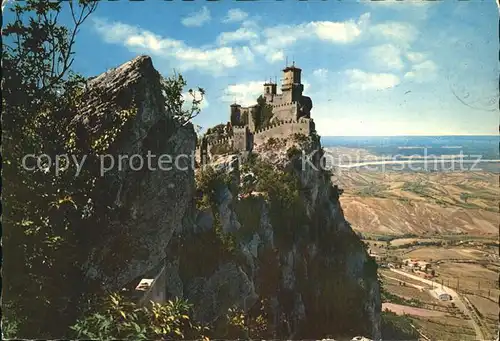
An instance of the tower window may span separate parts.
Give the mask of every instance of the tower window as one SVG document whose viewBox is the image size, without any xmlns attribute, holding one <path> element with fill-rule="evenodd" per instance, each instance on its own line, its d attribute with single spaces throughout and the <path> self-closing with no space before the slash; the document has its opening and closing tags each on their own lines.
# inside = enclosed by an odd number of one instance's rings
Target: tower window
<svg viewBox="0 0 500 341">
<path fill-rule="evenodd" d="M 266 93 L 269 94 L 270 92 L 270 90 L 268 86 L 266 89 Z"/>
</svg>

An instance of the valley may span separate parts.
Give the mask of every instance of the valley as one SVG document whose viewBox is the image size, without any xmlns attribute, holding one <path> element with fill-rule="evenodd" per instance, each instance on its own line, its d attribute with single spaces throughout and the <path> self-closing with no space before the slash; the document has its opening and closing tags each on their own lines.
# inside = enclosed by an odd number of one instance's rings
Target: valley
<svg viewBox="0 0 500 341">
<path fill-rule="evenodd" d="M 497 172 L 483 170 L 477 171 L 433 172 L 381 169 L 335 168 L 331 180 L 344 190 L 340 200 L 347 220 L 369 248 L 369 252 L 379 265 L 379 277 L 383 286 L 382 309 L 409 317 L 423 340 L 463 340 L 494 339 L 498 334 L 499 275 L 500 265 L 498 236 L 500 191 Z M 377 157 L 363 149 L 335 148 L 328 151 L 363 157 Z M 439 299 L 449 296 L 450 300 Z"/>
</svg>

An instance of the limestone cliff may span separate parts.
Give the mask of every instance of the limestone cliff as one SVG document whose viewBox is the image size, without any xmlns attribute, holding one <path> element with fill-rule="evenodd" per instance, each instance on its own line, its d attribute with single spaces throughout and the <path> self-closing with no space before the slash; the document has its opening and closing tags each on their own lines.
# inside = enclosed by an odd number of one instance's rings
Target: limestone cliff
<svg viewBox="0 0 500 341">
<path fill-rule="evenodd" d="M 258 300 L 267 299 L 274 332 L 271 337 L 292 338 L 351 337 L 357 335 L 380 337 L 380 298 L 375 263 L 367 254 L 363 245 L 344 218 L 339 199 L 339 190 L 332 186 L 329 173 L 320 169 L 322 150 L 317 137 L 295 139 L 291 137 L 258 146 L 254 152 L 256 158 L 253 162 L 232 155 L 222 156 L 207 167 L 212 167 L 230 175 L 228 186 L 219 183 L 213 194 L 214 206 L 198 213 L 196 231 L 210 231 L 208 221 L 212 222 L 212 229 L 217 229 L 217 222 L 222 233 L 232 237 L 237 249 L 232 254 L 217 258 L 211 265 L 213 271 L 182 276 L 186 285 L 184 293 L 190 300 L 196 302 L 198 317 L 202 320 L 211 321 L 222 315 L 229 306 L 235 304 L 247 312 Z M 278 210 L 276 198 L 272 199 L 264 186 L 255 191 L 245 188 L 247 182 L 259 182 L 259 176 L 265 177 L 265 173 L 260 174 L 245 164 L 256 162 L 266 166 L 272 177 L 277 176 L 277 181 L 292 181 L 297 178 L 298 202 L 288 211 Z M 207 261 L 214 249 L 198 244 L 196 257 Z M 181 271 L 197 260 L 193 256 L 180 252 Z M 288 195 L 284 186 L 282 196 Z M 196 234 L 190 240 L 197 238 Z"/>
<path fill-rule="evenodd" d="M 98 240 L 85 266 L 88 278 L 99 280 L 106 289 L 119 290 L 163 263 L 166 297 L 183 296 L 195 305 L 195 315 L 199 320 L 215 324 L 222 319 L 230 308 L 238 308 L 250 313 L 259 307 L 266 311 L 270 338 L 315 338 L 363 335 L 380 338 L 380 299 L 375 264 L 344 218 L 337 191 L 330 182 L 330 175 L 318 167 L 322 150 L 317 137 L 264 144 L 249 156 L 227 155 L 214 163 L 208 187 L 196 187 L 194 170 L 175 167 L 170 170 L 132 170 L 130 165 L 109 173 L 105 179 L 113 202 L 110 209 L 120 208 L 120 213 Z M 159 86 L 159 76 L 148 57 L 140 57 L 92 80 L 89 86 L 114 95 L 108 101 L 113 101 L 120 93 L 133 97 L 137 112 L 123 128 L 114 153 L 143 155 L 153 148 L 153 154 L 167 154 L 174 158 L 181 154 L 192 155 L 195 148 L 196 136 L 191 124 L 181 126 L 164 107 Z M 294 184 L 283 188 L 283 201 L 276 195 L 282 179 Z M 302 151 L 307 154 L 316 151 L 315 156 L 302 168 Z M 88 114 L 83 113 L 75 119 L 80 124 L 88 123 Z M 261 187 L 265 183 L 277 184 L 277 189 Z M 226 181 L 211 181 L 221 175 Z"/>
</svg>

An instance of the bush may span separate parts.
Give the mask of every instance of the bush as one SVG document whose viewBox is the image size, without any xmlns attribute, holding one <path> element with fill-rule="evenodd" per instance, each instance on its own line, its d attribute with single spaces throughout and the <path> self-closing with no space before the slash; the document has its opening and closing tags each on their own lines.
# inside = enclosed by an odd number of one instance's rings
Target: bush
<svg viewBox="0 0 500 341">
<path fill-rule="evenodd" d="M 278 170 L 268 163 L 258 160 L 252 159 L 249 163 L 245 164 L 245 168 L 254 173 L 257 179 L 255 186 L 255 190 L 266 194 L 270 205 L 270 216 L 277 240 L 283 242 L 283 246 L 290 245 L 291 240 L 301 227 L 305 225 L 307 220 L 300 194 L 302 188 L 299 179 L 294 173 Z"/>
<path fill-rule="evenodd" d="M 302 151 L 298 148 L 295 146 L 291 146 L 287 151 L 287 156 L 290 160 L 291 159 L 299 155 L 301 155 Z"/>
<path fill-rule="evenodd" d="M 120 294 L 111 294 L 103 304 L 101 310 L 79 320 L 71 328 L 76 333 L 75 337 L 102 340 L 137 340 L 180 339 L 194 339 L 204 338 L 205 328 L 191 320 L 190 315 L 193 307 L 185 301 L 178 299 L 161 304 L 152 302 L 150 306 L 141 307 L 131 302 L 126 301 Z"/>
<path fill-rule="evenodd" d="M 230 186 L 232 182 L 231 176 L 223 170 L 215 170 L 212 166 L 207 166 L 200 170 L 196 175 L 196 182 L 198 195 L 198 199 L 197 203 L 199 207 L 204 208 L 208 205 L 211 207 L 215 202 L 216 190 L 221 186 Z"/>
<path fill-rule="evenodd" d="M 309 137 L 303 134 L 299 133 L 294 133 L 292 136 L 293 141 L 300 143 L 305 143 L 309 141 Z"/>
<path fill-rule="evenodd" d="M 212 146 L 210 152 L 213 155 L 221 155 L 230 153 L 234 151 L 233 147 L 231 146 L 229 142 L 225 143 L 223 143 L 217 144 Z"/>
<path fill-rule="evenodd" d="M 411 318 L 405 315 L 401 316 L 387 310 L 381 313 L 381 332 L 384 340 L 418 340 L 420 336 L 418 332 L 412 327 L 412 322 Z"/>
<path fill-rule="evenodd" d="M 271 336 L 268 332 L 268 325 L 269 317 L 266 311 L 267 303 L 266 299 L 262 299 L 246 313 L 242 310 L 236 307 L 230 308 L 227 314 L 218 321 L 218 327 L 214 331 L 214 337 L 232 340 L 237 339 L 262 339 L 271 338 Z"/>
</svg>

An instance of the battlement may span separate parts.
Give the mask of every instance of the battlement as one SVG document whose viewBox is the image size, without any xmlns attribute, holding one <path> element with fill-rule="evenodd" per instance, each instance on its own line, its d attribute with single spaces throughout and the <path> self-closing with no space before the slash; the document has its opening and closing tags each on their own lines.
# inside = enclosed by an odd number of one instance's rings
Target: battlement
<svg viewBox="0 0 500 341">
<path fill-rule="evenodd" d="M 207 146 L 210 147 L 216 145 L 218 145 L 230 142 L 232 141 L 232 137 L 224 137 L 217 140 L 213 141 L 207 143 Z"/>
<path fill-rule="evenodd" d="M 288 124 L 293 123 L 295 122 L 292 120 L 288 120 L 286 121 L 277 121 L 270 124 L 264 127 L 257 130 L 256 130 L 254 134 L 256 135 L 263 132 L 273 129 L 273 128 Z"/>
<path fill-rule="evenodd" d="M 233 131 L 233 134 L 241 133 L 245 133 L 247 129 L 247 126 L 234 126 L 232 127 Z"/>
<path fill-rule="evenodd" d="M 272 107 L 275 108 L 284 107 L 294 105 L 298 104 L 297 103 L 296 101 L 293 101 L 291 102 L 279 104 L 272 104 Z"/>
<path fill-rule="evenodd" d="M 312 120 L 307 118 L 302 118 L 298 120 L 292 120 L 278 121 L 263 128 L 256 131 L 254 135 L 254 143 L 259 144 L 264 143 L 266 139 L 271 138 L 281 138 L 290 136 L 294 134 L 302 134 L 308 136 L 314 131 L 314 124 Z"/>
</svg>

